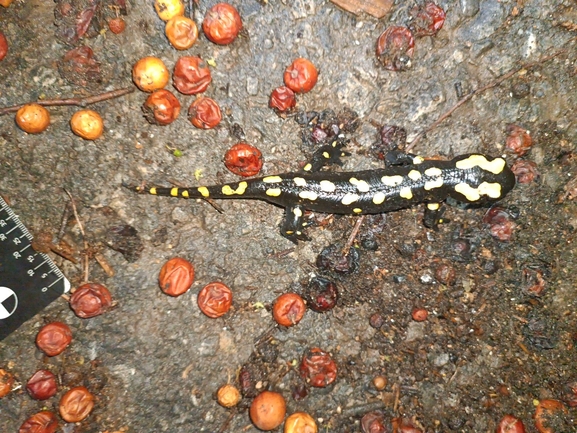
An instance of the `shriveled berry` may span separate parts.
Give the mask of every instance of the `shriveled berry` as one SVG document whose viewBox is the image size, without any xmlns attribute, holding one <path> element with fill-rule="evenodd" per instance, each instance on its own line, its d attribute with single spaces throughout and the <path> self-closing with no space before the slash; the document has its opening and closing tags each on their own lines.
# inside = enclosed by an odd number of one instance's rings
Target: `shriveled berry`
<svg viewBox="0 0 577 433">
<path fill-rule="evenodd" d="M 0 369 L 0 398 L 4 397 L 10 393 L 15 380 L 14 376 L 10 373 L 3 369 Z"/>
<path fill-rule="evenodd" d="M 211 73 L 209 67 L 200 57 L 194 56 L 186 56 L 179 58 L 175 65 L 173 75 L 173 85 L 179 92 L 188 95 L 190 95 L 204 92 L 208 87 L 212 80 Z"/>
<path fill-rule="evenodd" d="M 301 296 L 295 293 L 285 293 L 277 298 L 273 307 L 273 316 L 276 322 L 281 325 L 287 327 L 295 325 L 302 319 L 306 310 L 306 306 Z"/>
<path fill-rule="evenodd" d="M 533 142 L 532 138 L 528 130 L 518 125 L 511 124 L 507 126 L 507 134 L 506 145 L 507 149 L 512 151 L 518 156 L 523 156 L 529 151 L 532 146 Z"/>
<path fill-rule="evenodd" d="M 422 308 L 414 308 L 412 311 L 412 319 L 417 322 L 422 322 L 426 320 L 428 316 L 428 312 L 426 309 Z"/>
<path fill-rule="evenodd" d="M 522 288 L 523 292 L 530 296 L 538 297 L 543 295 L 546 286 L 546 282 L 544 278 L 544 273 L 541 269 L 537 269 L 530 267 L 524 267 L 522 271 Z"/>
<path fill-rule="evenodd" d="M 4 59 L 6 56 L 8 52 L 8 42 L 4 34 L 0 31 L 0 61 Z"/>
<path fill-rule="evenodd" d="M 278 427 L 283 421 L 286 414 L 286 402 L 282 395 L 278 393 L 270 391 L 264 391 L 257 396 L 253 401 L 249 411 L 250 417 L 254 425 L 260 430 L 269 431 Z"/>
<path fill-rule="evenodd" d="M 31 397 L 38 400 L 45 400 L 55 395 L 57 391 L 57 383 L 55 375 L 51 372 L 47 370 L 38 370 L 27 382 L 26 388 Z"/>
<path fill-rule="evenodd" d="M 220 108 L 217 102 L 210 98 L 206 97 L 198 97 L 190 106 L 188 112 L 188 118 L 194 126 L 200 129 L 211 129 L 217 126 L 222 119 L 222 116 Z"/>
<path fill-rule="evenodd" d="M 261 152 L 255 146 L 242 142 L 234 145 L 225 153 L 224 162 L 225 166 L 233 173 L 244 177 L 248 177 L 256 175 L 261 169 L 263 164 Z"/>
<path fill-rule="evenodd" d="M 231 44 L 236 38 L 242 28 L 242 21 L 240 15 L 234 6 L 226 3 L 218 3 L 208 10 L 202 24 L 204 35 L 212 42 L 221 45 Z"/>
<path fill-rule="evenodd" d="M 518 418 L 512 415 L 507 414 L 503 417 L 497 427 L 495 433 L 525 433 L 525 428 L 523 422 Z"/>
<path fill-rule="evenodd" d="M 202 312 L 210 318 L 217 318 L 227 313 L 232 305 L 232 290 L 222 283 L 218 282 L 213 282 L 206 285 L 198 294 L 198 304 Z"/>
<path fill-rule="evenodd" d="M 125 30 L 126 24 L 123 18 L 119 17 L 115 17 L 117 18 L 113 18 L 108 21 L 108 26 L 110 31 L 115 34 L 119 34 L 123 32 Z"/>
<path fill-rule="evenodd" d="M 159 276 L 159 284 L 162 291 L 166 294 L 174 297 L 179 296 L 187 292 L 190 288 L 194 280 L 195 273 L 193 265 L 187 260 L 179 257 L 175 257 L 166 262 L 161 269 Z"/>
<path fill-rule="evenodd" d="M 58 428 L 58 420 L 55 414 L 49 411 L 42 411 L 33 415 L 26 420 L 21 426 L 18 433 L 55 433 Z"/>
<path fill-rule="evenodd" d="M 379 375 L 374 377 L 372 382 L 376 390 L 381 391 L 385 388 L 388 382 L 387 378 Z"/>
<path fill-rule="evenodd" d="M 165 89 L 161 89 L 153 92 L 148 97 L 142 108 L 146 119 L 150 124 L 167 125 L 173 122 L 179 116 L 181 105 L 177 98 L 169 91 Z"/>
<path fill-rule="evenodd" d="M 42 327 L 36 337 L 36 343 L 39 349 L 44 352 L 48 356 L 55 356 L 63 352 L 66 347 L 72 342 L 72 333 L 69 327 L 65 324 L 61 322 L 52 322 Z"/>
<path fill-rule="evenodd" d="M 550 399 L 544 399 L 539 402 L 534 415 L 535 425 L 539 433 L 560 433 L 566 431 L 570 431 L 562 428 L 558 429 L 551 428 L 550 425 L 555 423 L 559 419 L 559 424 L 563 422 L 560 418 L 567 413 L 567 409 L 561 401 Z"/>
<path fill-rule="evenodd" d="M 284 81 L 285 85 L 296 93 L 304 93 L 308 92 L 316 85 L 318 78 L 318 72 L 315 66 L 310 60 L 303 58 L 298 58 L 293 61 L 291 65 L 286 68 L 284 74 Z"/>
<path fill-rule="evenodd" d="M 191 48 L 198 38 L 198 28 L 193 20 L 184 16 L 175 16 L 166 23 L 165 30 L 165 35 L 173 47 L 179 50 L 185 50 Z"/>
<path fill-rule="evenodd" d="M 489 224 L 491 235 L 495 238 L 501 241 L 509 241 L 512 237 L 514 231 L 516 227 L 511 215 L 503 207 L 495 206 L 488 210 L 483 218 L 483 223 Z"/>
<path fill-rule="evenodd" d="M 532 182 L 540 177 L 540 174 L 537 168 L 537 164 L 532 161 L 525 160 L 521 159 L 517 159 L 511 167 L 511 169 L 515 175 L 517 183 L 522 184 L 527 184 Z"/>
<path fill-rule="evenodd" d="M 136 62 L 132 71 L 132 76 L 134 83 L 138 86 L 140 90 L 147 92 L 151 92 L 165 87 L 168 83 L 170 76 L 169 72 L 162 60 L 156 57 L 148 56 L 150 57 L 145 57 Z"/>
<path fill-rule="evenodd" d="M 70 298 L 70 306 L 77 316 L 81 318 L 91 318 L 103 314 L 112 307 L 112 297 L 108 289 L 104 286 L 98 283 L 86 283 L 77 288 Z"/>
<path fill-rule="evenodd" d="M 305 290 L 304 296 L 307 301 L 310 308 L 317 312 L 325 312 L 330 310 L 335 307 L 339 296 L 337 287 L 335 283 L 323 277 L 315 276 L 309 282 Z"/>
<path fill-rule="evenodd" d="M 310 386 L 317 387 L 325 387 L 330 385 L 336 380 L 337 374 L 337 366 L 329 353 L 322 350 L 322 349 L 316 347 L 307 350 L 303 356 L 299 369 L 300 375 Z"/>
<path fill-rule="evenodd" d="M 343 254 L 342 248 L 336 244 L 332 244 L 322 249 L 316 260 L 316 266 L 322 271 L 333 271 L 340 274 L 350 274 L 358 269 L 360 256 L 358 249 L 354 247 L 350 247 L 348 254 Z"/>
<path fill-rule="evenodd" d="M 241 395 L 238 389 L 234 386 L 230 384 L 222 385 L 217 392 L 217 400 L 220 405 L 228 408 L 236 406 L 241 400 Z"/>
<path fill-rule="evenodd" d="M 444 263 L 437 265 L 435 272 L 435 277 L 438 282 L 445 285 L 450 286 L 454 285 L 456 280 L 456 273 L 455 268 L 451 265 Z"/>
<path fill-rule="evenodd" d="M 414 6 L 410 13 L 412 21 L 410 27 L 413 33 L 416 37 L 427 36 L 433 36 L 442 28 L 446 17 L 445 11 L 439 6 L 433 2 L 429 1 L 423 5 Z"/>
<path fill-rule="evenodd" d="M 377 159 L 384 160 L 387 154 L 392 151 L 404 148 L 407 138 L 407 133 L 405 129 L 401 127 L 393 125 L 385 125 L 380 128 L 379 135 L 380 140 L 370 148 L 372 152 Z"/>
<path fill-rule="evenodd" d="M 391 26 L 384 31 L 378 38 L 376 48 L 376 54 L 379 61 L 387 70 L 396 71 L 401 71 L 411 68 L 411 61 L 414 54 L 414 38 L 411 31 L 408 28 L 400 26 Z"/>
<path fill-rule="evenodd" d="M 300 382 L 293 386 L 291 390 L 291 394 L 292 398 L 296 401 L 300 401 L 307 397 L 308 393 L 308 388 L 305 383 Z"/>
<path fill-rule="evenodd" d="M 277 111 L 277 112 L 282 113 L 290 112 L 296 105 L 296 99 L 294 91 L 286 86 L 280 86 L 273 90 L 270 96 L 269 102 L 269 106 Z"/>
<path fill-rule="evenodd" d="M 372 328 L 379 329 L 384 325 L 385 321 L 385 319 L 383 315 L 379 313 L 373 313 L 369 319 L 369 324 Z"/>
<path fill-rule="evenodd" d="M 413 424 L 413 423 L 410 419 L 397 417 L 392 419 L 391 422 L 393 427 L 393 431 L 397 433 L 423 433 L 423 430 Z"/>
<path fill-rule="evenodd" d="M 303 412 L 295 412 L 288 417 L 285 421 L 284 429 L 284 433 L 318 433 L 318 428 L 316 423 L 312 416 L 307 413 Z"/>
<path fill-rule="evenodd" d="M 50 114 L 46 108 L 36 103 L 31 103 L 25 105 L 18 110 L 15 117 L 15 120 L 18 126 L 24 131 L 28 133 L 35 134 L 40 133 L 47 129 L 50 124 Z"/>
<path fill-rule="evenodd" d="M 380 411 L 373 411 L 365 414 L 361 419 L 361 428 L 363 433 L 388 433 L 388 432 L 385 426 L 385 419 L 384 414 Z"/>
<path fill-rule="evenodd" d="M 86 418 L 92 411 L 94 407 L 94 397 L 86 387 L 79 386 L 71 389 L 61 397 L 59 405 L 59 411 L 62 418 L 67 422 L 72 423 L 79 422 Z"/>
</svg>

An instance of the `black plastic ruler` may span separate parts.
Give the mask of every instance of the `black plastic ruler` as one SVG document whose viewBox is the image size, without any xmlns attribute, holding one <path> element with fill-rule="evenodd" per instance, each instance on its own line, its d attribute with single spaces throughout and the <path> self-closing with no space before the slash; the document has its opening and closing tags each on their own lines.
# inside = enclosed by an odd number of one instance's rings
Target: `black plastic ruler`
<svg viewBox="0 0 577 433">
<path fill-rule="evenodd" d="M 0 341 L 6 337 L 26 321 L 31 318 L 64 293 L 68 292 L 70 288 L 70 283 L 48 255 L 34 251 L 31 245 L 33 237 L 5 201 L 0 196 Z"/>
</svg>

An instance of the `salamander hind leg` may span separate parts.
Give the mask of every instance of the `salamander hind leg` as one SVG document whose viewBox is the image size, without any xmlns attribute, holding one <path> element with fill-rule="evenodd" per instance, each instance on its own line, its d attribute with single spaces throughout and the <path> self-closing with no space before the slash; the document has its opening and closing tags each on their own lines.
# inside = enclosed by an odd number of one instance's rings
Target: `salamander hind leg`
<svg viewBox="0 0 577 433">
<path fill-rule="evenodd" d="M 303 221 L 304 208 L 300 205 L 294 205 L 286 208 L 284 220 L 281 226 L 281 235 L 297 245 L 299 240 L 307 241 L 310 239 L 304 233 L 304 227 L 307 225 Z"/>
<path fill-rule="evenodd" d="M 303 170 L 307 172 L 316 172 L 325 166 L 333 164 L 341 166 L 343 163 L 341 158 L 351 154 L 342 150 L 348 143 L 344 140 L 339 138 L 331 143 L 332 144 L 322 146 L 316 150 L 312 157 L 310 162 L 306 164 Z"/>
</svg>

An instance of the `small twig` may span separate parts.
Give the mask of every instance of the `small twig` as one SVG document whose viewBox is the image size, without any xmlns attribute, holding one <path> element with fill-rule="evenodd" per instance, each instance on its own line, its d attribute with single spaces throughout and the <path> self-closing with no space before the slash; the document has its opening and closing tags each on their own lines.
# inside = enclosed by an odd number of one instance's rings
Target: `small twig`
<svg viewBox="0 0 577 433">
<path fill-rule="evenodd" d="M 60 241 L 64 235 L 67 223 L 70 215 L 71 207 L 70 202 L 66 203 L 66 204 L 62 215 L 60 228 L 57 237 L 57 241 Z"/>
<path fill-rule="evenodd" d="M 134 92 L 135 88 L 133 86 L 128 88 L 118 89 L 100 94 L 82 98 L 53 99 L 49 99 L 34 101 L 41 106 L 76 106 L 85 107 L 91 104 L 119 97 Z M 0 116 L 17 111 L 26 104 L 21 104 L 19 105 L 11 106 L 0 109 Z"/>
<path fill-rule="evenodd" d="M 345 408 L 342 410 L 341 415 L 344 417 L 357 417 L 368 412 L 384 409 L 385 406 L 382 401 L 378 401 L 370 402 L 357 405 Z"/>
<path fill-rule="evenodd" d="M 348 255 L 356 237 L 364 220 L 365 216 L 366 215 L 363 215 L 356 219 L 355 226 L 354 226 L 352 231 L 348 238 L 346 243 L 343 249 L 343 255 L 346 256 Z"/>
<path fill-rule="evenodd" d="M 430 125 L 418 133 L 414 139 L 410 142 L 406 148 L 406 152 L 410 152 L 423 137 L 428 133 L 439 126 L 443 122 L 454 113 L 457 109 L 477 95 L 487 90 L 497 86 L 506 80 L 510 78 L 522 70 L 529 69 L 540 65 L 567 52 L 567 49 L 561 49 L 551 54 L 544 56 L 535 61 L 525 63 L 513 69 L 487 84 L 469 93 L 463 97 L 453 106 Z M 572 38 L 563 45 L 565 45 L 577 38 Z"/>
<path fill-rule="evenodd" d="M 223 433 L 227 430 L 229 425 L 233 418 L 235 414 L 235 410 L 231 410 L 227 418 L 223 424 L 219 429 L 217 433 Z"/>
<path fill-rule="evenodd" d="M 83 282 L 89 282 L 89 269 L 88 248 L 88 244 L 84 230 L 78 214 L 74 200 L 71 194 L 68 190 L 64 189 L 64 190 L 69 197 L 73 212 L 80 231 L 83 239 L 84 249 L 84 273 Z"/>
</svg>

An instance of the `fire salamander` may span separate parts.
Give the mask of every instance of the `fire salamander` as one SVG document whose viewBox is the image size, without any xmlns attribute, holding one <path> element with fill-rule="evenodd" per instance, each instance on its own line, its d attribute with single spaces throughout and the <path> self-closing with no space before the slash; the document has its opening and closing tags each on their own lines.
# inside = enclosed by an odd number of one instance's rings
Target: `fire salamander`
<svg viewBox="0 0 577 433">
<path fill-rule="evenodd" d="M 134 192 L 182 198 L 219 199 L 237 198 L 265 200 L 286 209 L 285 219 L 281 227 L 281 234 L 293 242 L 308 239 L 303 232 L 304 225 L 303 216 L 305 210 L 338 214 L 373 214 L 387 212 L 409 207 L 419 203 L 426 203 L 424 225 L 434 229 L 440 221 L 443 211 L 442 202 L 449 198 L 465 203 L 483 206 L 489 205 L 503 198 L 515 186 L 515 177 L 503 158 L 474 153 L 458 156 L 449 161 L 426 160 L 418 156 L 399 153 L 394 155 L 386 168 L 352 172 L 338 172 L 316 171 L 327 162 L 339 162 L 339 157 L 345 155 L 335 142 L 318 150 L 302 172 L 292 172 L 219 185 L 181 188 L 177 187 L 167 188 L 163 187 L 129 186 Z"/>
</svg>

